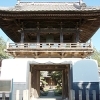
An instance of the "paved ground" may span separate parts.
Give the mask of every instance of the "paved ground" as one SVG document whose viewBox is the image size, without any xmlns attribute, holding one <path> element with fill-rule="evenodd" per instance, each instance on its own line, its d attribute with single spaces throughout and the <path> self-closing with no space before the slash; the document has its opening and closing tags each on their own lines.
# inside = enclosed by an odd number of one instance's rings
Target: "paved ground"
<svg viewBox="0 0 100 100">
<path fill-rule="evenodd" d="M 60 96 L 54 96 L 54 91 L 53 90 L 49 90 L 48 93 L 48 95 L 46 96 L 42 96 L 36 100 L 62 100 L 62 97 Z"/>
</svg>

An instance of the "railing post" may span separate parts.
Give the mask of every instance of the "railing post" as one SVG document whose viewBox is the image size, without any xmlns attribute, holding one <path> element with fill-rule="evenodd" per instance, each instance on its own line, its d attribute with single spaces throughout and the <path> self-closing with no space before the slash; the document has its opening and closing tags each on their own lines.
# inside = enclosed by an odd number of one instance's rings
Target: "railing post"
<svg viewBox="0 0 100 100">
<path fill-rule="evenodd" d="M 89 100 L 89 90 L 86 90 L 86 100 Z"/>
<path fill-rule="evenodd" d="M 79 100 L 82 100 L 82 90 L 79 90 Z"/>
<path fill-rule="evenodd" d="M 18 90 L 16 90 L 16 100 L 19 100 L 19 95 L 20 91 Z"/>
<path fill-rule="evenodd" d="M 70 90 L 70 99 L 68 100 L 75 100 L 75 90 Z"/>
<path fill-rule="evenodd" d="M 94 90 L 92 91 L 93 95 L 93 100 L 96 100 L 96 91 Z"/>
</svg>

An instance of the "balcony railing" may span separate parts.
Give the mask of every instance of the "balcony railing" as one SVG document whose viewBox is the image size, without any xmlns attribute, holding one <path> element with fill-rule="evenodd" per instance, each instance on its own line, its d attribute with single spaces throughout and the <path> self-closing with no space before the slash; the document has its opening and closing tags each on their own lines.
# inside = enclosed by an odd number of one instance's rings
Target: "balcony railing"
<svg viewBox="0 0 100 100">
<path fill-rule="evenodd" d="M 58 51 L 63 49 L 64 50 L 72 50 L 70 49 L 75 50 L 79 49 L 77 50 L 81 49 L 79 50 L 91 49 L 89 50 L 93 49 L 90 43 L 10 43 L 7 45 L 7 49 L 11 50 L 9 49 L 18 49 L 16 50 L 21 49 L 25 49 L 23 50 L 28 49 L 40 50 L 38 51 L 43 50 L 56 50 L 54 49 L 58 50 Z"/>
<path fill-rule="evenodd" d="M 60 53 L 75 52 L 73 53 L 80 52 L 85 52 L 89 53 L 93 52 L 93 48 L 91 44 L 92 43 L 8 43 L 7 46 L 7 51 L 8 53 L 12 52 L 16 53 L 15 52 L 19 53 L 17 52 L 28 52 L 26 53 L 31 52 L 35 53 L 36 51 L 36 53 L 40 52 L 38 53 L 43 52 L 41 53 L 45 52 L 43 53 L 50 52 L 48 53 L 52 52 L 56 53 Z"/>
</svg>

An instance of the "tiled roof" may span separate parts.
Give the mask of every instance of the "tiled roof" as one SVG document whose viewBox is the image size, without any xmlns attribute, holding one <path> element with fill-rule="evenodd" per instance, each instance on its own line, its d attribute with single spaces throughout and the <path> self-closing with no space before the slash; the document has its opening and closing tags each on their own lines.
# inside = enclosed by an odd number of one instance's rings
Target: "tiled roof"
<svg viewBox="0 0 100 100">
<path fill-rule="evenodd" d="M 15 5 L 17 6 L 11 7 L 0 7 L 0 10 L 7 11 L 81 11 L 96 10 L 100 10 L 100 7 L 90 7 L 86 6 L 86 4 L 85 3 L 79 4 L 79 2 L 20 2 Z"/>
</svg>

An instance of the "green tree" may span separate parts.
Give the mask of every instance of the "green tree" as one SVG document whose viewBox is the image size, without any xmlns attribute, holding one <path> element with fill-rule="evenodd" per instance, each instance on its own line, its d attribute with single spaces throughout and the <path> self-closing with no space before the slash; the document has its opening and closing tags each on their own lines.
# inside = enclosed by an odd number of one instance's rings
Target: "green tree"
<svg viewBox="0 0 100 100">
<path fill-rule="evenodd" d="M 5 53 L 4 49 L 6 49 L 6 42 L 2 39 L 4 38 L 0 37 L 0 59 L 5 59 L 10 57 Z"/>
<path fill-rule="evenodd" d="M 91 58 L 97 60 L 99 66 L 100 68 L 100 51 L 99 51 L 95 48 L 94 47 L 94 52 L 91 56 Z"/>
<path fill-rule="evenodd" d="M 56 81 L 57 85 L 59 85 L 61 88 L 62 80 L 62 71 L 52 71 L 51 73 L 51 77 Z"/>
</svg>

